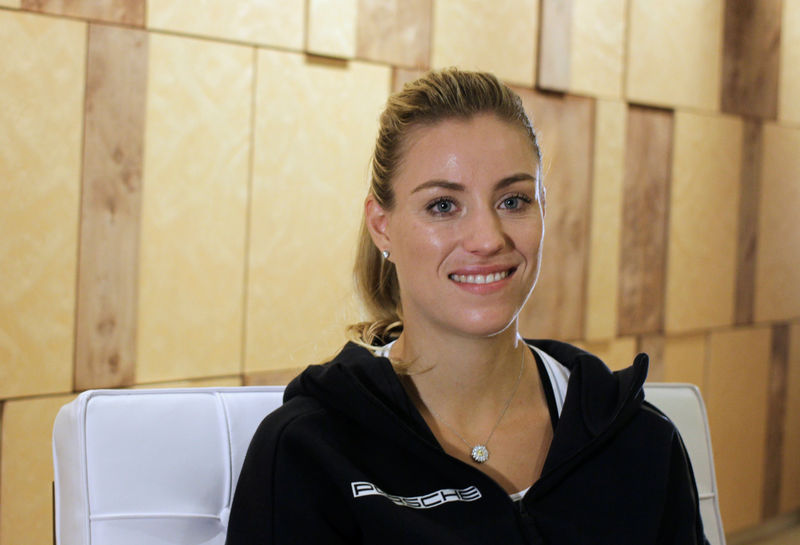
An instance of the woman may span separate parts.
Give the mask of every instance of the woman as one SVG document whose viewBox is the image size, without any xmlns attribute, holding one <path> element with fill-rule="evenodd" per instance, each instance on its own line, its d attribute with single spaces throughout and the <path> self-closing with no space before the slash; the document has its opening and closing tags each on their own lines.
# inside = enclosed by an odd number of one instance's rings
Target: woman
<svg viewBox="0 0 800 545">
<path fill-rule="evenodd" d="M 672 423 L 642 399 L 648 359 L 641 354 L 629 369 L 613 375 L 596 357 L 557 341 L 525 341 L 518 335 L 518 315 L 536 284 L 541 257 L 545 209 L 540 149 L 519 97 L 490 74 L 447 70 L 426 75 L 390 98 L 381 118 L 355 271 L 358 290 L 373 320 L 351 327 L 352 340 L 330 363 L 310 367 L 287 387 L 284 405 L 265 419 L 251 443 L 237 488 L 229 525 L 228 544 L 340 543 L 491 544 L 664 543 L 704 543 L 695 484 L 684 447 Z"/>
</svg>

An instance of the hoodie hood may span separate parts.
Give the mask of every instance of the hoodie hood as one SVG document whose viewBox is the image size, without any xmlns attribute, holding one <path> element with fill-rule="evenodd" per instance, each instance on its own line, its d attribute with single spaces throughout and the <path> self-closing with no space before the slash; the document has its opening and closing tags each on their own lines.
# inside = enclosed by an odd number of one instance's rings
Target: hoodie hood
<svg viewBox="0 0 800 545">
<path fill-rule="evenodd" d="M 631 367 L 613 373 L 598 357 L 566 343 L 549 340 L 526 340 L 548 354 L 570 370 L 569 385 L 563 408 L 540 479 L 535 486 L 537 494 L 542 493 L 558 482 L 559 476 L 570 471 L 595 449 L 601 446 L 638 411 L 644 399 L 643 386 L 647 374 L 648 357 L 639 353 Z M 390 361 L 383 357 L 376 357 L 370 350 L 349 342 L 336 357 L 328 363 L 310 366 L 287 386 L 284 401 L 300 396 L 309 396 L 327 408 L 343 414 L 356 423 L 390 442 L 407 444 L 408 434 L 412 434 L 434 449 L 444 452 L 433 434 L 405 391 Z M 570 433 L 558 433 L 561 428 L 568 429 Z"/>
</svg>

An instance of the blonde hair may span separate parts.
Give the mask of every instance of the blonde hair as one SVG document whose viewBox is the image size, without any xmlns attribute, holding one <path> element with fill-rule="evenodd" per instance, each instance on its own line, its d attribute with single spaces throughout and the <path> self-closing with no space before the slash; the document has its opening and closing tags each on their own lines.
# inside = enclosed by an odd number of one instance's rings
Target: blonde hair
<svg viewBox="0 0 800 545">
<path fill-rule="evenodd" d="M 507 122 L 524 130 L 529 138 L 539 165 L 539 182 L 541 186 L 541 153 L 533 126 L 525 111 L 519 96 L 490 73 L 465 71 L 452 68 L 440 71 L 433 71 L 414 81 L 406 84 L 401 91 L 390 96 L 380 119 L 380 126 L 372 158 L 369 192 L 384 210 L 391 210 L 395 203 L 392 182 L 403 159 L 407 137 L 412 129 L 422 126 L 431 126 L 448 119 L 469 119 L 478 114 L 490 113 Z M 383 257 L 371 238 L 364 218 L 362 218 L 354 269 L 356 291 L 369 317 L 368 321 L 350 325 L 347 329 L 349 339 L 363 346 L 384 343 L 398 336 L 402 330 L 403 318 L 398 281 L 395 266 Z"/>
</svg>

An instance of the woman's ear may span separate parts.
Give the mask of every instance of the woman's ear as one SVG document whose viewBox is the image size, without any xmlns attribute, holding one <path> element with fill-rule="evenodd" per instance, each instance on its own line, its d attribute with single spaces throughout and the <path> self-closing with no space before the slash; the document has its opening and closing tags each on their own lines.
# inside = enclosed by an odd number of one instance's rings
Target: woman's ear
<svg viewBox="0 0 800 545">
<path fill-rule="evenodd" d="M 390 249 L 390 239 L 388 235 L 388 212 L 378 204 L 373 195 L 370 194 L 366 199 L 364 204 L 365 210 L 365 222 L 375 246 L 381 251 Z"/>
</svg>

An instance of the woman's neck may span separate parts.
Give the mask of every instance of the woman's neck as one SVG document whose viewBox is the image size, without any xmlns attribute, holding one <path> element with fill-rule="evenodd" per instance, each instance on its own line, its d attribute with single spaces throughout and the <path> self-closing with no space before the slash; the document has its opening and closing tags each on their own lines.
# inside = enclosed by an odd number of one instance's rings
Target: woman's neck
<svg viewBox="0 0 800 545">
<path fill-rule="evenodd" d="M 423 335 L 406 328 L 391 350 L 391 357 L 405 362 L 408 366 L 407 378 L 403 379 L 410 394 L 421 410 L 431 410 L 454 426 L 469 424 L 473 426 L 496 418 L 499 410 L 508 402 L 509 397 L 520 380 L 528 352 L 516 329 L 515 323 L 504 331 L 491 337 L 479 338 L 467 337 L 443 338 L 427 333 Z"/>
</svg>

